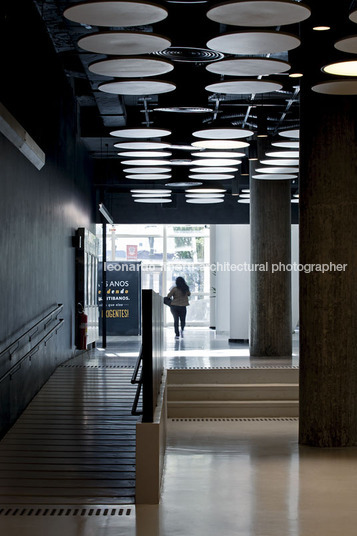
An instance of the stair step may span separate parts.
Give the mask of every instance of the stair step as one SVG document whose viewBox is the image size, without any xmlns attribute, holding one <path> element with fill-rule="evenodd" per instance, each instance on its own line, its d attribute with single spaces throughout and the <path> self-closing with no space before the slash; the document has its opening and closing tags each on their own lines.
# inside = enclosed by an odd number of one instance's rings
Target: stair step
<svg viewBox="0 0 357 536">
<path fill-rule="evenodd" d="M 298 384 L 299 378 L 299 368 L 277 367 L 263 367 L 261 368 L 236 368 L 228 369 L 224 368 L 220 369 L 168 369 L 168 385 L 173 384 L 244 384 L 283 383 L 294 383 Z"/>
<path fill-rule="evenodd" d="M 170 384 L 168 388 L 168 401 L 197 401 L 201 400 L 205 401 L 250 400 L 298 400 L 299 392 L 298 385 L 293 383 L 247 384 L 187 384 L 183 385 L 175 384 Z"/>
<path fill-rule="evenodd" d="M 277 418 L 288 417 L 298 417 L 299 409 L 299 404 L 297 400 L 251 400 L 247 401 L 168 401 L 168 418 L 195 417 L 233 417 L 237 418 L 246 417 L 273 417 Z"/>
</svg>

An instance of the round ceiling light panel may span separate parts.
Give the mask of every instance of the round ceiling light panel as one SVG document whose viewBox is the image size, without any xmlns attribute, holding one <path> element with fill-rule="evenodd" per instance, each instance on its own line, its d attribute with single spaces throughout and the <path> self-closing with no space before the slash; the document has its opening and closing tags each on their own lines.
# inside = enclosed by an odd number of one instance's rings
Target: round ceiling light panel
<svg viewBox="0 0 357 536">
<path fill-rule="evenodd" d="M 241 204 L 250 204 L 250 199 L 238 199 L 238 201 L 237 202 Z"/>
<path fill-rule="evenodd" d="M 111 136 L 119 137 L 132 138 L 140 138 L 147 139 L 145 138 L 164 137 L 170 135 L 171 131 L 169 130 L 149 128 L 129 128 L 117 130 L 110 132 Z"/>
<path fill-rule="evenodd" d="M 168 144 L 156 142 L 123 142 L 125 143 L 120 143 L 114 144 L 114 147 L 121 149 L 144 150 L 148 150 L 165 149 L 170 148 L 170 145 Z"/>
<path fill-rule="evenodd" d="M 257 27 L 280 26 L 298 23 L 310 17 L 311 11 L 306 5 L 286 0 L 245 0 L 224 3 L 218 5 L 207 12 L 207 17 L 212 20 L 223 24 L 241 26 L 253 26 Z"/>
<path fill-rule="evenodd" d="M 280 131 L 278 134 L 283 137 L 293 138 L 298 139 L 300 134 L 298 129 L 290 129 L 288 130 Z"/>
<path fill-rule="evenodd" d="M 139 167 L 137 168 L 125 168 L 123 171 L 128 174 L 159 174 L 170 173 L 171 169 L 170 168 L 158 167 Z"/>
<path fill-rule="evenodd" d="M 194 186 L 199 186 L 203 183 L 199 182 L 195 181 L 196 182 L 185 182 L 181 181 L 179 182 L 174 182 L 166 183 L 165 186 L 179 188 L 186 188 Z"/>
<path fill-rule="evenodd" d="M 255 172 L 266 174 L 280 174 L 280 173 L 284 174 L 288 174 L 299 171 L 299 169 L 294 167 L 268 167 L 266 168 L 256 168 Z"/>
<path fill-rule="evenodd" d="M 168 82 L 153 80 L 127 80 L 123 81 L 120 81 L 104 83 L 99 85 L 98 88 L 102 92 L 119 95 L 155 95 L 167 93 L 175 90 L 176 86 L 173 84 Z"/>
<path fill-rule="evenodd" d="M 126 179 L 133 180 L 142 180 L 149 181 L 156 180 L 171 179 L 171 175 L 167 174 L 153 173 L 149 173 L 151 174 L 132 174 L 126 175 Z"/>
<path fill-rule="evenodd" d="M 148 194 L 146 193 L 141 193 L 139 194 L 132 194 L 132 197 L 135 198 L 154 198 L 152 197 L 158 198 L 156 197 L 165 198 L 169 197 L 172 195 L 169 193 L 158 193 L 152 194 L 153 193 Z"/>
<path fill-rule="evenodd" d="M 245 153 L 235 152 L 213 151 L 202 151 L 200 152 L 195 152 L 190 154 L 194 157 L 213 158 L 242 158 L 246 156 Z"/>
<path fill-rule="evenodd" d="M 129 191 L 133 194 L 143 194 L 150 195 L 153 197 L 155 197 L 157 195 L 164 194 L 168 194 L 172 193 L 172 190 L 164 189 L 132 189 Z"/>
<path fill-rule="evenodd" d="M 218 193 L 210 194 L 201 194 L 195 193 L 197 194 L 185 194 L 185 197 L 188 198 L 201 198 L 199 199 L 205 198 L 209 199 L 216 198 L 224 198 L 224 195 L 226 194 L 216 194 Z"/>
<path fill-rule="evenodd" d="M 357 76 L 357 60 L 350 60 L 348 61 L 339 62 L 327 65 L 322 68 L 323 72 L 330 74 L 341 76 Z"/>
<path fill-rule="evenodd" d="M 234 175 L 221 173 L 221 174 L 216 173 L 214 174 L 205 173 L 201 173 L 197 175 L 189 175 L 189 178 L 193 179 L 191 178 L 202 180 L 229 180 L 234 178 L 235 176 Z"/>
<path fill-rule="evenodd" d="M 209 187 L 203 186 L 205 187 L 192 187 L 186 190 L 184 190 L 188 193 L 196 193 L 200 194 L 209 193 L 222 193 L 226 192 L 226 189 L 222 187 L 217 187 L 211 186 L 213 187 Z"/>
<path fill-rule="evenodd" d="M 248 32 L 239 32 L 221 35 L 210 40 L 207 44 L 208 48 L 229 54 L 249 54 L 247 55 L 280 53 L 297 48 L 300 44 L 300 39 L 290 34 L 270 31 L 250 31 Z"/>
<path fill-rule="evenodd" d="M 120 0 L 120 1 L 87 2 L 72 6 L 64 11 L 64 16 L 73 22 L 85 25 L 112 27 L 122 27 L 139 26 L 151 24 L 164 20 L 168 14 L 167 10 L 160 6 L 146 2 L 140 2 Z"/>
<path fill-rule="evenodd" d="M 237 59 L 230 59 L 224 60 L 207 65 L 206 69 L 210 72 L 221 75 L 246 77 L 253 76 L 263 76 L 282 73 L 287 71 L 291 68 L 290 64 L 284 61 L 276 60 L 268 58 L 239 58 Z"/>
<path fill-rule="evenodd" d="M 282 85 L 280 83 L 268 81 L 259 80 L 253 79 L 255 80 L 239 80 L 223 82 L 214 83 L 209 85 L 205 87 L 206 90 L 213 93 L 230 94 L 252 94 L 267 93 L 276 91 L 281 89 Z"/>
<path fill-rule="evenodd" d="M 124 160 L 120 163 L 123 165 L 134 166 L 154 166 L 169 165 L 169 162 L 166 160 L 145 159 L 144 159 L 137 159 L 133 160 Z"/>
<path fill-rule="evenodd" d="M 240 160 L 232 159 L 215 158 L 207 159 L 209 158 L 205 159 L 201 159 L 196 161 L 192 161 L 192 165 L 205 166 L 229 166 L 242 164 Z"/>
<path fill-rule="evenodd" d="M 252 136 L 254 133 L 253 131 L 245 129 L 231 128 L 217 128 L 215 129 L 209 129 L 201 130 L 193 132 L 192 136 L 213 140 L 225 140 L 245 138 Z"/>
<path fill-rule="evenodd" d="M 124 152 L 120 152 L 119 151 L 118 156 L 126 157 L 143 158 L 168 157 L 172 155 L 172 153 L 171 152 L 149 151 L 126 151 Z"/>
<path fill-rule="evenodd" d="M 195 204 L 216 204 L 223 203 L 224 201 L 224 199 L 218 198 L 189 198 L 191 199 L 186 199 L 186 203 Z"/>
<path fill-rule="evenodd" d="M 299 156 L 299 151 L 272 151 L 270 152 L 265 152 L 266 156 L 276 158 L 298 158 Z"/>
<path fill-rule="evenodd" d="M 297 159 L 292 159 L 274 158 L 276 159 L 272 159 L 262 160 L 261 159 L 260 164 L 272 166 L 298 166 L 299 164 L 299 160 Z"/>
<path fill-rule="evenodd" d="M 162 198 L 135 198 L 134 201 L 135 202 L 153 204 L 164 203 L 168 203 L 172 202 L 172 199 Z"/>
<path fill-rule="evenodd" d="M 78 41 L 78 46 L 87 51 L 99 54 L 118 55 L 138 55 L 156 52 L 165 49 L 172 43 L 165 37 L 149 33 L 137 32 L 117 31 L 119 32 L 101 32 L 85 36 Z"/>
<path fill-rule="evenodd" d="M 210 108 L 198 107 L 192 107 L 186 106 L 188 107 L 166 107 L 154 108 L 153 110 L 157 112 L 172 113 L 194 114 L 205 113 L 212 113 L 212 109 Z"/>
<path fill-rule="evenodd" d="M 356 9 L 349 14 L 349 18 L 352 22 L 357 23 L 357 9 Z"/>
<path fill-rule="evenodd" d="M 93 63 L 88 67 L 89 71 L 100 76 L 106 76 L 120 78 L 143 78 L 153 76 L 157 76 L 165 74 L 173 70 L 173 66 L 169 61 L 164 60 L 145 58 L 134 58 L 130 57 L 126 58 L 110 59 Z"/>
<path fill-rule="evenodd" d="M 226 167 L 211 167 L 207 166 L 205 167 L 199 167 L 190 169 L 190 173 L 204 173 L 202 174 L 209 173 L 226 173 L 224 172 L 230 173 L 234 173 L 238 171 L 238 168 Z"/>
<path fill-rule="evenodd" d="M 329 95 L 357 95 L 357 77 L 356 79 L 342 80 L 329 81 L 318 84 L 312 87 L 312 90 L 317 93 Z"/>
<path fill-rule="evenodd" d="M 296 179 L 297 177 L 296 175 L 290 174 L 279 173 L 273 174 L 265 174 L 261 174 L 252 176 L 253 179 L 262 180 L 287 180 Z"/>
<path fill-rule="evenodd" d="M 284 148 L 299 149 L 300 144 L 299 141 L 295 141 L 289 140 L 291 141 L 280 141 L 272 142 L 272 146 L 275 147 Z"/>
<path fill-rule="evenodd" d="M 341 51 L 348 53 L 357 54 L 357 36 L 352 36 L 340 40 L 335 43 L 335 48 Z"/>
<path fill-rule="evenodd" d="M 244 148 L 249 147 L 249 143 L 240 141 L 226 140 L 220 140 L 214 139 L 216 140 L 203 140 L 192 143 L 192 147 L 204 148 L 211 149 L 240 149 Z"/>
</svg>

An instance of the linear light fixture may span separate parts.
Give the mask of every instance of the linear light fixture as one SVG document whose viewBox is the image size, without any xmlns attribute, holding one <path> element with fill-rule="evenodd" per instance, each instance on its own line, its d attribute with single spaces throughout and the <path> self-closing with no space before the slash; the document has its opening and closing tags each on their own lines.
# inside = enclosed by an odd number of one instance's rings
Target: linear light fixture
<svg viewBox="0 0 357 536">
<path fill-rule="evenodd" d="M 45 154 L 31 137 L 6 108 L 1 102 L 0 104 L 0 131 L 28 160 L 39 170 L 45 165 Z"/>
<path fill-rule="evenodd" d="M 99 212 L 103 215 L 107 222 L 113 225 L 114 223 L 114 221 L 109 213 L 103 203 L 100 203 L 99 206 Z"/>
</svg>

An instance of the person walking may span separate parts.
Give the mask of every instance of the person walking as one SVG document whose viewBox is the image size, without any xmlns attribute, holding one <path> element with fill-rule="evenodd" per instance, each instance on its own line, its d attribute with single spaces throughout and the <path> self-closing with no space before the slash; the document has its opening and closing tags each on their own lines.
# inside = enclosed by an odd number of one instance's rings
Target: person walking
<svg viewBox="0 0 357 536">
<path fill-rule="evenodd" d="M 183 331 L 184 333 L 186 314 L 187 310 L 186 309 L 189 304 L 188 296 L 192 295 L 188 286 L 183 277 L 176 277 L 176 285 L 170 291 L 167 296 L 169 298 L 173 298 L 171 302 L 170 308 L 174 319 L 174 325 L 175 335 L 178 340 L 180 334 L 179 329 L 179 322 L 181 326 L 181 337 L 183 337 Z"/>
</svg>

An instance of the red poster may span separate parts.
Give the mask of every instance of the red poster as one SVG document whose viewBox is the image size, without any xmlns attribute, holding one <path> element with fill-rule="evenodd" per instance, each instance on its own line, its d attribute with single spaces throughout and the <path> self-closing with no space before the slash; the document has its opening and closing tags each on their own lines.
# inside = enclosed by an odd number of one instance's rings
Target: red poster
<svg viewBox="0 0 357 536">
<path fill-rule="evenodd" d="M 138 249 L 137 245 L 127 245 L 126 248 L 127 260 L 137 260 Z"/>
</svg>

